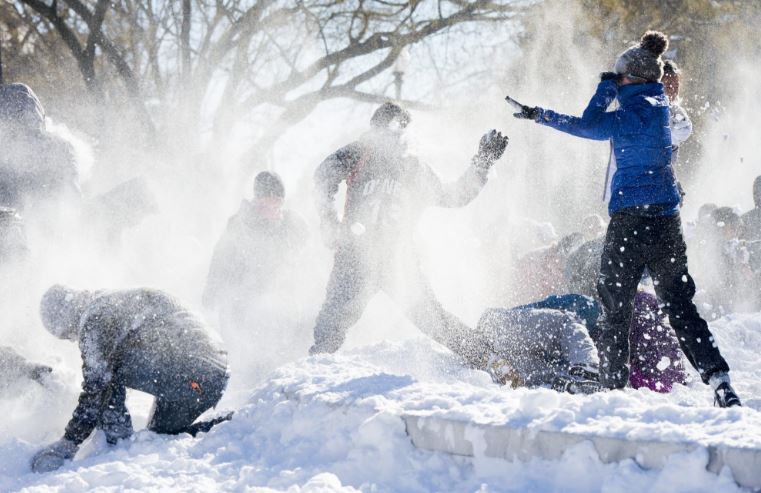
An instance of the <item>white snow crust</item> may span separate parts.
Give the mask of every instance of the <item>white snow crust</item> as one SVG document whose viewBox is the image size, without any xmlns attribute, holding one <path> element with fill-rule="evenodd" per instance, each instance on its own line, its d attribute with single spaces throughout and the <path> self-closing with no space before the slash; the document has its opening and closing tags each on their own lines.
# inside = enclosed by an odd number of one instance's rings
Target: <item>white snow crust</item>
<svg viewBox="0 0 761 493">
<path fill-rule="evenodd" d="M 570 396 L 547 390 L 513 390 L 494 386 L 485 373 L 463 369 L 451 353 L 425 338 L 381 342 L 328 355 L 305 358 L 277 369 L 260 387 L 228 396 L 219 407 L 237 408 L 234 419 L 195 439 L 188 436 L 161 436 L 145 430 L 111 448 L 98 432 L 85 444 L 75 459 L 56 472 L 40 475 L 27 472 L 29 459 L 38 448 L 59 436 L 67 418 L 50 411 L 69 401 L 74 408 L 77 388 L 58 383 L 51 391 L 31 390 L 5 396 L 0 402 L 6 414 L 0 437 L 0 491 L 51 492 L 117 491 L 231 491 L 309 493 L 340 492 L 402 492 L 603 491 L 722 492 L 741 491 L 726 470 L 718 476 L 705 471 L 705 450 L 674 456 L 662 471 L 645 471 L 632 461 L 615 464 L 601 464 L 592 447 L 584 444 L 571 449 L 560 461 L 507 462 L 477 455 L 471 458 L 415 449 L 406 433 L 402 415 L 439 416 L 468 422 L 589 433 L 618 437 L 679 441 L 761 448 L 761 360 L 756 353 L 761 344 L 761 314 L 726 317 L 711 326 L 719 344 L 733 369 L 733 379 L 746 407 L 727 410 L 712 407 L 711 391 L 694 376 L 692 383 L 664 396 L 645 390 L 628 390 L 589 396 Z M 150 400 L 131 397 L 130 401 L 137 427 L 143 426 Z"/>
</svg>

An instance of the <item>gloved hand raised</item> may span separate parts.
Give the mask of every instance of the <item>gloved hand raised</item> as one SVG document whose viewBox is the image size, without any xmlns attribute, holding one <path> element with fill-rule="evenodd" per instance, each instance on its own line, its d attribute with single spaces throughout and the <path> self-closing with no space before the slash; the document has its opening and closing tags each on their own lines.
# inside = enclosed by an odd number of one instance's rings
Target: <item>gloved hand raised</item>
<svg viewBox="0 0 761 493">
<path fill-rule="evenodd" d="M 600 80 L 603 81 L 612 80 L 616 82 L 617 83 L 621 80 L 622 76 L 620 74 L 613 72 L 602 72 L 600 75 Z"/>
<path fill-rule="evenodd" d="M 522 104 L 513 99 L 509 96 L 506 96 L 505 99 L 517 112 L 513 114 L 514 117 L 520 119 L 525 119 L 536 120 L 539 114 L 539 107 L 530 107 Z"/>
<path fill-rule="evenodd" d="M 61 467 L 66 460 L 70 460 L 75 456 L 78 449 L 78 445 L 68 439 L 62 438 L 36 453 L 31 460 L 31 468 L 33 472 L 40 473 L 53 471 Z"/>
<path fill-rule="evenodd" d="M 482 168 L 489 169 L 503 154 L 509 141 L 508 137 L 493 129 L 482 136 L 479 145 L 478 153 L 474 161 L 476 165 Z"/>
</svg>

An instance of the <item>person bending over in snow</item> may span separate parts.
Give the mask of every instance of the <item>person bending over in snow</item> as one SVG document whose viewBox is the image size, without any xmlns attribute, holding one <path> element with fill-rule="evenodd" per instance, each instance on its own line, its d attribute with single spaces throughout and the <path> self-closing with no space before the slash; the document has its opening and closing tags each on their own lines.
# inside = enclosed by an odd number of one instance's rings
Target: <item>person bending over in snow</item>
<svg viewBox="0 0 761 493">
<path fill-rule="evenodd" d="M 483 356 L 488 360 L 483 365 L 495 382 L 514 387 L 548 387 L 562 392 L 575 393 L 590 393 L 602 390 L 598 380 L 598 359 L 597 352 L 585 326 L 576 317 L 558 310 L 526 307 L 518 307 L 512 309 L 492 308 L 485 311 L 478 324 L 475 337 L 485 339 L 485 343 L 491 350 Z"/>
<path fill-rule="evenodd" d="M 616 164 L 611 184 L 611 196 L 608 207 L 611 216 L 602 256 L 598 290 L 603 306 L 604 320 L 598 347 L 601 364 L 600 381 L 608 389 L 624 388 L 629 379 L 629 334 L 633 302 L 642 273 L 647 268 L 654 280 L 656 292 L 670 320 L 685 355 L 701 376 L 714 390 L 716 403 L 723 407 L 740 405 L 740 400 L 731 386 L 728 365 L 721 355 L 707 324 L 700 316 L 692 300 L 695 293 L 695 284 L 688 271 L 686 250 L 679 213 L 680 196 L 672 166 L 672 142 L 669 126 L 669 102 L 659 81 L 663 75 L 662 56 L 669 42 L 663 33 L 650 31 L 644 34 L 640 43 L 624 51 L 616 61 L 614 72 L 603 73 L 595 94 L 580 118 L 536 107 L 521 106 L 515 117 L 530 120 L 579 137 L 600 140 L 611 140 Z M 615 98 L 621 106 L 613 112 L 606 111 Z"/>
<path fill-rule="evenodd" d="M 126 387 L 156 396 L 147 428 L 157 433 L 174 434 L 186 432 L 194 435 L 229 417 L 192 424 L 202 413 L 216 405 L 222 396 L 228 379 L 226 355 L 210 337 L 203 323 L 178 301 L 164 292 L 150 289 L 137 289 L 113 291 L 81 291 L 54 284 L 43 296 L 40 309 L 42 321 L 46 329 L 58 338 L 78 342 L 83 361 L 83 391 L 62 438 L 36 454 L 31 461 L 32 471 L 39 472 L 53 471 L 75 455 L 79 445 L 97 428 L 103 430 L 109 443 L 114 444 L 119 439 L 129 437 L 133 431 L 130 414 L 125 406 Z"/>
<path fill-rule="evenodd" d="M 336 352 L 344 342 L 347 330 L 359 319 L 371 297 L 381 290 L 392 296 L 409 318 L 424 332 L 469 362 L 473 362 L 482 352 L 469 341 L 471 329 L 441 306 L 421 270 L 414 246 L 413 236 L 419 217 L 427 206 L 462 207 L 474 199 L 486 183 L 489 169 L 502 156 L 509 139 L 493 129 L 481 138 L 478 152 L 462 176 L 454 183 L 444 185 L 431 168 L 408 154 L 403 139 L 403 132 L 410 120 L 409 113 L 395 103 L 383 103 L 371 117 L 371 129 L 357 141 L 338 150 L 321 163 L 315 174 L 317 204 L 324 234 L 329 245 L 335 249 L 334 265 L 327 287 L 326 299 L 317 317 L 310 354 Z M 343 218 L 339 220 L 335 207 L 335 197 L 341 182 L 346 182 L 347 188 Z"/>
</svg>

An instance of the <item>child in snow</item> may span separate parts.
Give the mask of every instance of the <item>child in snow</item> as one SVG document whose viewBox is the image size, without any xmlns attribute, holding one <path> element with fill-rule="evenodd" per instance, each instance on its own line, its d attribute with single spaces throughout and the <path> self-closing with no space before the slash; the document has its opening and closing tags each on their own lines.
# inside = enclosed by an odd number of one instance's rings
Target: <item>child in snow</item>
<svg viewBox="0 0 761 493">
<path fill-rule="evenodd" d="M 125 404 L 127 387 L 157 396 L 147 428 L 158 433 L 175 434 L 186 432 L 192 434 L 209 429 L 214 421 L 192 424 L 200 415 L 218 404 L 228 380 L 226 356 L 210 338 L 203 323 L 172 297 L 160 291 L 148 289 L 138 289 L 118 291 L 80 291 L 55 284 L 44 295 L 39 306 L 44 327 L 58 338 L 78 342 L 82 354 L 84 379 L 78 403 L 61 439 L 35 454 L 30 465 L 35 472 L 45 472 L 57 469 L 67 460 L 73 458 L 82 442 L 97 428 L 103 430 L 109 443 L 128 437 L 133 433 L 131 418 Z"/>
<path fill-rule="evenodd" d="M 612 141 L 616 167 L 611 184 L 611 195 L 608 207 L 611 216 L 602 256 L 598 290 L 603 305 L 604 320 L 598 345 L 601 383 L 609 389 L 623 388 L 629 381 L 629 334 L 634 300 L 642 273 L 647 268 L 654 280 L 656 291 L 672 324 L 684 353 L 704 381 L 713 388 L 716 403 L 723 407 L 740 405 L 740 401 L 730 384 L 729 367 L 721 355 L 707 324 L 700 316 L 692 300 L 695 293 L 695 284 L 688 271 L 686 250 L 679 213 L 680 196 L 672 166 L 672 142 L 669 126 L 669 101 L 660 82 L 663 75 L 662 55 L 668 46 L 668 40 L 662 33 L 650 31 L 644 34 L 639 44 L 629 48 L 618 57 L 613 72 L 603 73 L 595 94 L 580 118 L 536 107 L 522 106 L 516 117 L 530 120 L 582 138 Z M 615 98 L 621 106 L 613 112 L 606 111 Z"/>
<path fill-rule="evenodd" d="M 601 390 L 597 377 L 598 357 L 594 345 L 584 325 L 575 317 L 558 310 L 524 307 L 510 309 L 494 308 L 486 310 L 478 323 L 476 337 L 484 338 L 491 351 L 483 356 L 490 359 L 485 366 L 496 383 L 508 384 L 514 387 L 547 387 L 570 393 L 590 393 Z"/>
</svg>

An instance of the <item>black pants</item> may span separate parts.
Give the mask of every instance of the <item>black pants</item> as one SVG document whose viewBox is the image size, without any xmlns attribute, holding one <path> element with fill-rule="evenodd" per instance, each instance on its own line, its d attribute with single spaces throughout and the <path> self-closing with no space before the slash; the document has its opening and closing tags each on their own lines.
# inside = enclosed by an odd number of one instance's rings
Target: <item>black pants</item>
<svg viewBox="0 0 761 493">
<path fill-rule="evenodd" d="M 480 338 L 474 337 L 474 331 L 442 307 L 420 269 L 417 257 L 409 251 L 399 255 L 387 254 L 383 260 L 378 260 L 378 256 L 370 255 L 351 245 L 343 245 L 336 253 L 333 268 L 327 288 L 326 299 L 318 315 L 314 330 L 314 344 L 310 350 L 311 354 L 337 351 L 345 341 L 347 330 L 359 320 L 365 308 L 373 296 L 382 290 L 399 304 L 407 317 L 424 333 L 474 366 L 481 360 L 486 350 L 481 343 Z"/>
<path fill-rule="evenodd" d="M 597 286 L 603 307 L 603 317 L 598 348 L 601 365 L 601 381 L 607 388 L 622 388 L 627 384 L 629 376 L 629 330 L 633 309 L 633 301 L 643 272 L 647 268 L 653 280 L 656 293 L 675 332 L 683 352 L 705 383 L 716 372 L 729 371 L 728 365 L 721 355 L 706 322 L 701 318 L 692 300 L 695 293 L 695 284 L 688 271 L 686 249 L 681 229 L 680 215 L 650 217 L 620 212 L 614 214 L 608 227 L 601 262 L 601 268 Z"/>
<path fill-rule="evenodd" d="M 161 364 L 153 364 L 154 359 L 138 356 L 126 358 L 117 374 L 119 390 L 115 395 L 121 395 L 126 387 L 149 393 L 155 397 L 147 428 L 157 433 L 176 434 L 184 432 L 205 411 L 216 406 L 223 394 L 228 380 L 226 353 L 220 351 L 216 352 L 209 350 L 205 354 L 192 356 L 187 354 L 165 355 Z M 125 406 L 122 396 L 121 407 Z"/>
</svg>

